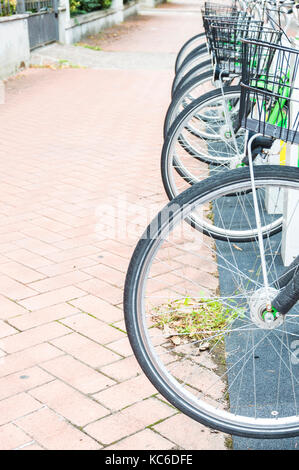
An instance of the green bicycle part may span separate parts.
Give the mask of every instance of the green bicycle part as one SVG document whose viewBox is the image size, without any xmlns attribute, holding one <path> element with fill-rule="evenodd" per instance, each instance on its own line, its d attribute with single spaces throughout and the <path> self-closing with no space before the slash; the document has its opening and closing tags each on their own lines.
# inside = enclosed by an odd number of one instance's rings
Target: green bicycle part
<svg viewBox="0 0 299 470">
<path fill-rule="evenodd" d="M 274 319 L 274 321 L 277 317 L 278 313 L 277 309 L 276 309 L 273 307 L 272 306 L 271 312 L 267 311 L 264 311 L 262 315 L 263 320 L 265 320 L 265 316 L 266 314 L 271 313 Z"/>
<path fill-rule="evenodd" d="M 281 80 L 285 79 L 285 83 L 277 84 L 269 83 L 266 76 L 262 76 L 257 80 L 251 80 L 251 86 L 262 89 L 266 89 L 267 91 L 271 91 L 277 95 L 279 95 L 283 98 L 278 98 L 271 111 L 268 111 L 266 115 L 266 122 L 275 126 L 280 127 L 286 128 L 287 124 L 287 114 L 284 108 L 288 98 L 290 94 L 290 87 L 288 86 L 289 80 L 290 71 L 288 70 L 287 74 L 281 77 Z M 263 106 L 266 109 L 266 102 L 264 99 Z"/>
</svg>

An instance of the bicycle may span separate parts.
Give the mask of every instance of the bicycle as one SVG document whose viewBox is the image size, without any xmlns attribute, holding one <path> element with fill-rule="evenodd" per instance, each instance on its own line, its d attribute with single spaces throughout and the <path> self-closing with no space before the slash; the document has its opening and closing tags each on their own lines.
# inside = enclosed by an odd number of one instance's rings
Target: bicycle
<svg viewBox="0 0 299 470">
<path fill-rule="evenodd" d="M 235 435 L 258 438 L 285 438 L 299 435 L 298 407 L 299 403 L 298 373 L 299 315 L 297 302 L 299 298 L 299 272 L 298 239 L 292 262 L 285 268 L 283 264 L 284 234 L 298 226 L 299 204 L 299 168 L 275 165 L 253 166 L 252 145 L 257 135 L 252 135 L 248 142 L 249 167 L 240 168 L 210 177 L 193 185 L 171 201 L 149 225 L 138 243 L 130 263 L 125 283 L 124 304 L 126 327 L 130 342 L 138 362 L 149 379 L 166 399 L 185 414 L 205 425 Z M 246 130 L 261 133 L 263 138 L 276 137 L 294 145 L 299 143 L 299 113 L 297 108 L 291 112 L 299 90 L 295 80 L 299 62 L 299 51 L 281 46 L 247 39 L 242 41 L 244 49 L 241 89 L 240 121 Z M 262 58 L 264 54 L 275 57 L 275 67 L 261 77 L 259 67 L 252 67 L 254 57 Z M 256 236 L 246 243 L 237 244 L 229 237 L 233 224 L 235 228 L 256 232 Z M 230 199 L 245 197 L 235 218 L 231 209 Z M 271 234 L 271 224 L 282 218 L 284 233 Z M 221 228 L 223 237 L 219 241 L 215 235 L 215 227 Z M 276 119 L 268 117 L 278 103 Z M 201 231 L 191 222 L 201 220 Z M 268 227 L 267 233 L 262 234 L 262 227 Z M 282 75 L 287 78 L 282 85 Z"/>
<path fill-rule="evenodd" d="M 177 116 L 168 133 L 164 142 L 161 155 L 161 172 L 163 184 L 168 198 L 172 199 L 185 189 L 211 174 L 226 171 L 246 163 L 246 147 L 247 135 L 239 122 L 239 112 L 241 87 L 237 85 L 224 87 L 208 92 L 192 102 Z M 241 71 L 240 65 L 242 58 L 242 51 L 235 52 L 234 40 L 228 41 L 229 38 L 238 39 L 247 35 L 253 38 L 263 38 L 275 44 L 280 42 L 282 32 L 269 29 L 259 24 L 248 24 L 245 28 L 233 22 L 225 26 L 217 25 L 211 29 L 217 32 L 217 38 L 215 48 L 215 54 L 217 58 L 217 64 L 226 75 L 238 77 Z M 256 163 L 279 162 L 281 149 L 270 139 L 260 139 L 255 141 L 254 156 L 265 156 L 264 152 L 267 148 L 267 158 L 256 158 Z M 261 64 L 264 68 L 259 70 L 261 77 L 271 66 L 271 56 L 268 61 Z M 217 53 L 221 50 L 221 54 Z"/>
<path fill-rule="evenodd" d="M 218 78 L 215 74 L 215 68 L 214 47 L 212 43 L 212 37 L 210 24 L 221 23 L 225 24 L 232 21 L 233 16 L 227 16 L 227 21 L 219 15 L 215 15 L 209 16 L 204 16 L 205 33 L 209 44 L 208 48 L 212 57 L 211 63 L 207 60 L 201 63 L 189 71 L 176 85 L 175 90 L 172 95 L 172 99 L 166 114 L 164 125 L 164 138 L 166 138 L 168 132 L 177 115 L 186 108 L 187 105 L 205 93 L 219 87 L 220 85 Z M 272 9 L 270 18 L 268 5 L 266 2 L 265 7 L 262 11 L 257 10 L 257 23 L 263 21 L 265 29 L 274 26 L 284 34 L 288 31 L 291 21 L 291 14 L 292 10 L 286 10 L 284 6 L 281 6 L 275 10 Z M 227 76 L 222 86 L 237 85 L 239 80 L 233 79 L 229 80 Z M 246 19 L 250 18 L 247 14 Z M 285 27 L 282 29 L 282 23 Z"/>
<path fill-rule="evenodd" d="M 244 1 L 235 2 L 230 6 L 223 6 L 219 4 L 212 4 L 209 2 L 205 2 L 202 12 L 204 25 L 206 19 L 214 17 L 224 17 L 231 18 L 240 16 L 244 18 L 250 16 L 264 22 L 269 20 L 269 26 L 276 28 L 282 28 L 283 24 L 285 32 L 289 29 L 291 15 L 297 11 L 295 6 L 291 9 L 287 7 L 294 4 L 293 0 L 281 2 L 277 6 L 277 2 L 266 1 L 242 2 Z M 195 40 L 199 37 L 203 42 L 205 38 L 206 43 L 202 43 L 185 57 L 179 68 L 176 68 L 176 74 L 172 86 L 172 96 L 192 79 L 209 70 L 209 64 L 208 56 L 210 53 L 210 47 L 206 37 L 207 31 L 204 34 L 196 35 Z M 177 62 L 181 55 L 180 51 L 177 58 Z M 192 42 L 192 37 L 186 44 Z"/>
<path fill-rule="evenodd" d="M 236 18 L 241 17 L 245 17 L 245 12 L 239 11 L 237 10 L 236 6 L 225 6 L 217 5 L 217 10 L 215 6 L 212 8 L 210 2 L 205 2 L 202 12 L 203 22 L 205 27 L 204 40 L 205 42 L 197 48 L 189 53 L 177 70 L 173 82 L 171 92 L 173 98 L 175 91 L 185 83 L 187 72 L 188 74 L 188 80 L 197 76 L 211 69 L 210 49 L 210 45 L 207 39 L 207 29 L 209 25 L 209 19 L 211 19 L 219 17 L 224 19 L 234 17 Z"/>
</svg>

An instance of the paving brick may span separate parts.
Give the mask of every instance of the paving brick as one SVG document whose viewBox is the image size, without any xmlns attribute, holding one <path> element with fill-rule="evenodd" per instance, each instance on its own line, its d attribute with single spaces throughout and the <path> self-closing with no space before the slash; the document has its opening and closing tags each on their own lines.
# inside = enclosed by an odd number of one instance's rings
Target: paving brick
<svg viewBox="0 0 299 470">
<path fill-rule="evenodd" d="M 123 337 L 124 333 L 111 326 L 109 326 L 103 322 L 92 317 L 86 314 L 81 313 L 68 318 L 69 319 L 62 320 L 62 323 L 67 326 L 89 338 L 101 344 L 106 344 L 116 340 Z"/>
<path fill-rule="evenodd" d="M 24 393 L 19 394 L 5 399 L 0 401 L 0 426 L 15 420 L 20 417 L 24 416 L 36 410 L 40 409 L 42 405 L 37 401 L 28 395 Z"/>
<path fill-rule="evenodd" d="M 0 264 L 0 272 L 9 276 L 18 281 L 26 284 L 44 278 L 44 275 L 40 273 L 17 262 L 11 261 L 11 262 Z"/>
<path fill-rule="evenodd" d="M 27 369 L 63 354 L 60 350 L 48 344 L 41 344 L 36 346 L 29 348 L 23 351 L 8 355 L 2 358 L 0 368 L 0 377 L 3 377 L 13 373 Z"/>
<path fill-rule="evenodd" d="M 123 313 L 120 309 L 115 307 L 107 302 L 93 295 L 88 295 L 70 302 L 71 304 L 88 313 L 108 323 L 112 323 L 119 320 L 123 318 Z"/>
<path fill-rule="evenodd" d="M 124 284 L 125 278 L 125 274 L 117 270 L 105 265 L 100 264 L 87 268 L 85 268 L 84 271 L 85 272 L 116 287 L 118 287 L 122 288 Z"/>
<path fill-rule="evenodd" d="M 154 429 L 166 437 L 170 439 L 182 448 L 190 450 L 225 450 L 225 436 L 221 433 L 215 433 L 215 432 L 186 416 L 181 414 L 178 414 L 154 426 Z"/>
<path fill-rule="evenodd" d="M 109 252 L 103 251 L 105 252 L 101 252 L 100 257 L 100 262 L 105 265 L 111 267 L 124 273 L 127 271 L 128 265 L 128 260 L 122 257 Z"/>
<path fill-rule="evenodd" d="M 37 270 L 47 276 L 54 276 L 70 272 L 77 269 L 81 269 L 96 264 L 96 261 L 88 258 L 84 256 L 85 257 L 73 259 L 60 263 L 53 263 L 41 266 Z"/>
<path fill-rule="evenodd" d="M 57 247 L 63 249 L 70 249 L 77 248 L 88 245 L 91 245 L 98 241 L 98 236 L 91 231 L 87 234 L 83 236 L 74 236 L 70 238 L 68 238 L 56 244 Z"/>
<path fill-rule="evenodd" d="M 47 307 L 52 305 L 56 305 L 62 302 L 77 298 L 86 294 L 83 291 L 73 286 L 69 286 L 61 289 L 57 289 L 53 291 L 42 294 L 36 295 L 25 300 L 20 302 L 21 305 L 30 310 L 36 310 Z"/>
<path fill-rule="evenodd" d="M 120 356 L 112 351 L 85 337 L 76 333 L 74 333 L 51 341 L 52 344 L 58 348 L 64 351 L 75 358 L 94 368 L 99 368 L 103 366 L 119 360 Z"/>
<path fill-rule="evenodd" d="M 33 253 L 25 249 L 18 249 L 8 253 L 7 258 L 9 258 L 28 267 L 33 269 L 37 269 L 37 270 L 43 266 L 47 266 L 47 265 L 51 264 L 51 261 L 44 257 L 37 255 L 33 255 Z"/>
<path fill-rule="evenodd" d="M 56 289 L 74 285 L 80 282 L 85 280 L 90 279 L 90 275 L 79 271 L 72 271 L 74 272 L 59 275 L 46 279 L 31 283 L 30 286 L 37 291 L 42 293 L 45 292 L 52 291 Z"/>
<path fill-rule="evenodd" d="M 30 288 L 13 279 L 12 279 L 7 276 L 2 274 L 1 276 L 0 274 L 0 294 L 2 294 L 14 300 L 18 300 L 35 295 L 37 292 Z"/>
<path fill-rule="evenodd" d="M 194 2 L 189 0 L 186 2 L 174 1 L 159 6 L 159 10 L 163 9 L 164 11 L 157 14 L 151 12 L 147 15 L 136 18 L 132 17 L 128 19 L 128 26 L 137 24 L 131 33 L 123 35 L 123 39 L 119 42 L 110 38 L 102 44 L 103 50 L 108 51 L 145 51 L 150 52 L 154 50 L 177 53 L 179 48 L 188 38 L 197 33 L 201 23 L 200 13 L 195 15 L 196 9 L 199 13 L 202 2 Z M 172 13 L 166 14 L 166 10 L 171 10 L 169 9 L 182 11 L 180 15 Z M 190 9 L 190 14 L 183 14 L 186 9 Z M 178 23 L 178 16 L 182 21 L 182 15 L 184 15 L 182 23 Z M 164 33 L 162 36 L 159 32 L 159 30 Z"/>
<path fill-rule="evenodd" d="M 66 250 L 55 251 L 54 253 L 48 254 L 47 253 L 47 258 L 57 263 L 61 263 L 70 260 L 85 256 L 88 256 L 98 252 L 98 248 L 94 246 L 88 245 L 89 246 L 78 247 Z"/>
<path fill-rule="evenodd" d="M 122 301 L 123 297 L 123 291 L 119 288 L 111 285 L 103 281 L 96 278 L 94 278 L 77 284 L 79 288 L 104 300 L 114 305 L 118 304 Z"/>
<path fill-rule="evenodd" d="M 121 409 L 136 402 L 140 401 L 154 394 L 157 394 L 158 392 L 144 375 L 131 379 L 126 381 L 108 388 L 108 389 L 98 393 L 92 396 L 96 399 L 102 404 L 113 411 Z"/>
<path fill-rule="evenodd" d="M 134 356 L 131 356 L 120 360 L 112 364 L 103 367 L 99 370 L 116 380 L 120 382 L 136 376 L 142 372 L 140 367 L 137 361 Z"/>
<path fill-rule="evenodd" d="M 109 410 L 83 395 L 61 381 L 56 380 L 52 382 L 31 390 L 29 394 L 44 404 L 76 425 L 81 427 L 106 415 L 109 414 Z"/>
<path fill-rule="evenodd" d="M 10 324 L 22 331 L 42 325 L 57 320 L 79 313 L 77 309 L 66 303 L 61 304 L 55 305 L 31 312 L 24 315 L 18 316 L 10 319 Z"/>
<path fill-rule="evenodd" d="M 37 225 L 38 227 L 42 227 L 46 229 L 50 230 L 54 232 L 62 232 L 65 230 L 69 229 L 69 226 L 60 222 L 54 220 L 47 217 L 40 216 L 35 218 L 31 221 L 33 225 Z"/>
<path fill-rule="evenodd" d="M 0 320 L 0 338 L 4 338 L 10 335 L 17 333 L 17 330 L 3 321 Z"/>
<path fill-rule="evenodd" d="M 55 379 L 52 376 L 37 367 L 33 367 L 28 369 L 23 370 L 20 372 L 9 375 L 0 379 L 0 400 L 9 397 L 18 393 L 23 392 L 50 381 Z"/>
<path fill-rule="evenodd" d="M 113 322 L 113 325 L 114 327 L 119 329 L 125 332 L 126 334 L 126 327 L 125 322 L 122 318 L 122 320 L 115 322 Z"/>
<path fill-rule="evenodd" d="M 155 398 L 150 398 L 135 404 L 127 409 L 131 416 L 135 417 L 145 423 L 146 426 L 152 425 L 157 422 L 178 412 L 171 406 Z"/>
<path fill-rule="evenodd" d="M 11 450 L 15 449 L 20 446 L 30 442 L 32 439 L 21 430 L 17 428 L 14 424 L 8 424 L 0 427 L 0 442 L 1 450 Z"/>
<path fill-rule="evenodd" d="M 17 425 L 26 432 L 32 436 L 44 447 L 49 450 L 96 450 L 102 448 L 99 444 L 89 437 L 66 422 L 63 418 L 51 411 L 45 408 L 44 408 L 30 415 L 18 420 Z"/>
<path fill-rule="evenodd" d="M 134 248 L 123 243 L 123 239 L 122 241 L 116 240 L 105 240 L 98 243 L 98 244 L 103 250 L 124 258 L 125 259 L 127 259 L 131 257 L 133 249 Z"/>
<path fill-rule="evenodd" d="M 125 338 L 120 338 L 122 339 L 113 342 L 109 344 L 109 349 L 111 349 L 119 354 L 123 356 L 132 356 L 133 354 L 133 352 L 129 342 L 129 340 L 126 336 Z"/>
<path fill-rule="evenodd" d="M 85 365 L 71 357 L 66 355 L 52 360 L 42 365 L 43 369 L 66 382 L 82 392 L 88 394 L 93 394 L 109 386 L 114 384 L 114 381 L 97 371 Z"/>
<path fill-rule="evenodd" d="M 104 444 L 112 443 L 128 435 L 133 434 L 154 423 L 173 414 L 174 410 L 156 399 L 148 399 L 110 416 L 104 418 L 91 424 L 84 428 L 87 433 Z"/>
<path fill-rule="evenodd" d="M 65 238 L 65 237 L 52 231 L 42 228 L 38 228 L 32 224 L 28 224 L 26 228 L 22 230 L 22 233 L 37 238 L 41 241 L 45 242 L 46 243 L 55 243 L 57 247 L 59 242 Z"/>
<path fill-rule="evenodd" d="M 42 256 L 46 256 L 58 252 L 58 249 L 53 246 L 49 243 L 46 243 L 32 237 L 26 237 L 28 238 L 21 239 L 16 241 L 15 243 L 18 247 L 27 249 L 35 254 Z"/>
<path fill-rule="evenodd" d="M 31 451 L 37 450 L 41 451 L 39 450 L 44 450 L 41 446 L 36 443 L 34 443 L 27 445 L 23 446 L 17 450 L 22 450 L 22 451 L 26 450 Z"/>
<path fill-rule="evenodd" d="M 134 450 L 169 450 L 175 448 L 175 444 L 164 438 L 160 435 L 149 429 L 146 429 L 140 432 L 139 432 L 112 445 L 105 448 L 105 450 L 123 451 Z"/>
<path fill-rule="evenodd" d="M 45 325 L 40 326 L 15 335 L 4 338 L 1 341 L 1 346 L 4 351 L 11 353 L 19 351 L 36 345 L 67 334 L 71 331 L 66 327 L 56 322 L 52 322 L 52 323 Z"/>
</svg>

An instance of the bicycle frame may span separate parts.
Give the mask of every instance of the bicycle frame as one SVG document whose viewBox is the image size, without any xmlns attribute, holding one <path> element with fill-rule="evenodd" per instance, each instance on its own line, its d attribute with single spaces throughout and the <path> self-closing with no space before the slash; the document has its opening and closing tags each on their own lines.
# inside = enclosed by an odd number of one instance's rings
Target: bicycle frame
<svg viewBox="0 0 299 470">
<path fill-rule="evenodd" d="M 299 299 L 299 254 L 291 264 L 285 271 L 281 277 L 279 284 L 280 289 L 283 289 L 275 298 L 272 302 L 272 306 L 276 311 L 281 313 L 282 315 L 286 315 L 296 303 Z"/>
</svg>

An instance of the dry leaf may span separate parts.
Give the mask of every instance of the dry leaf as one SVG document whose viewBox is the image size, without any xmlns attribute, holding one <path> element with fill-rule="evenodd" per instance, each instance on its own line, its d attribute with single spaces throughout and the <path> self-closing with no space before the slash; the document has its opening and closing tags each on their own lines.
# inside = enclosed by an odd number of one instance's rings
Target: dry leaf
<svg viewBox="0 0 299 470">
<path fill-rule="evenodd" d="M 175 330 L 170 328 L 168 325 L 164 325 L 163 332 L 163 336 L 166 338 L 168 338 L 172 336 L 176 335 L 176 331 Z"/>
<path fill-rule="evenodd" d="M 201 351 L 205 351 L 205 350 L 209 349 L 210 345 L 210 343 L 203 343 L 203 344 L 199 346 L 199 350 Z"/>
<path fill-rule="evenodd" d="M 178 336 L 174 336 L 170 338 L 173 343 L 177 346 L 181 344 L 181 341 L 179 337 Z"/>
<path fill-rule="evenodd" d="M 234 244 L 232 244 L 234 248 L 240 251 L 243 251 L 243 249 Z"/>
</svg>

